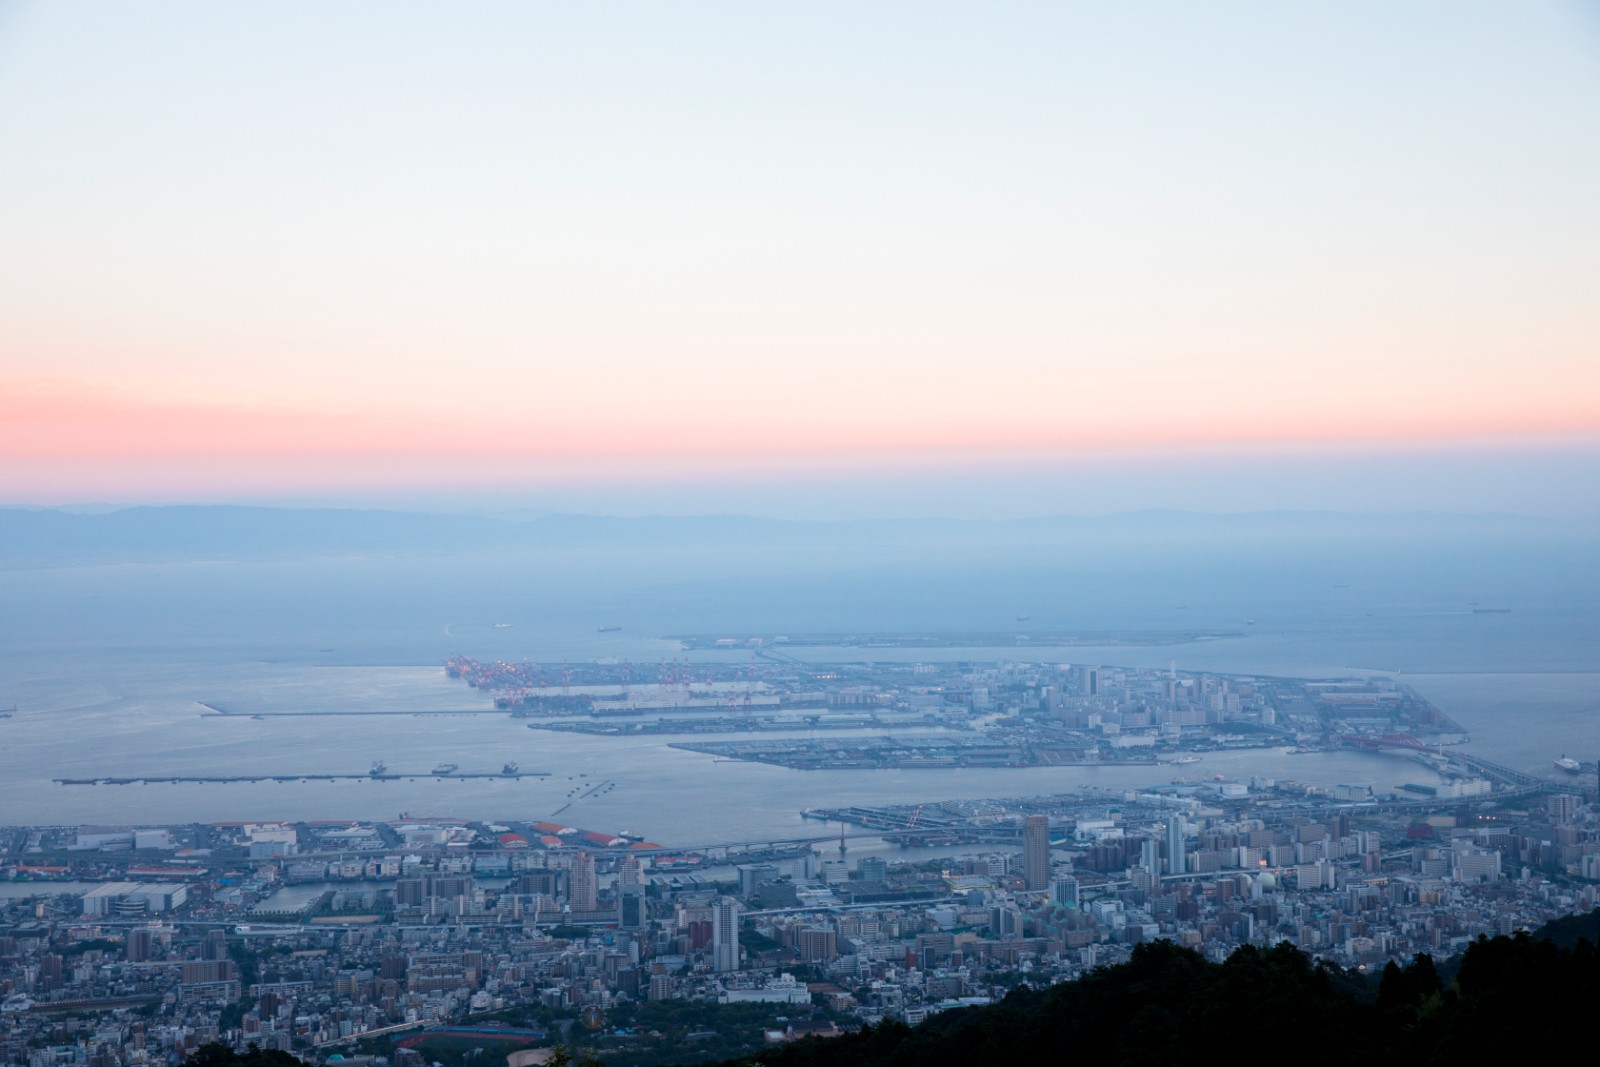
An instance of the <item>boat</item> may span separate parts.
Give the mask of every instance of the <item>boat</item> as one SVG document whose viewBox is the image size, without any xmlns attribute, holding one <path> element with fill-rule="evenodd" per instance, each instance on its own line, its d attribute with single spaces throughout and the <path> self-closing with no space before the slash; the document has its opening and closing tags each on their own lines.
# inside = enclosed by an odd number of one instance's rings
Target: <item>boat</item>
<svg viewBox="0 0 1600 1067">
<path fill-rule="evenodd" d="M 1580 772 L 1581 768 L 1581 764 L 1576 760 L 1566 756 L 1564 754 L 1554 761 L 1555 768 L 1570 774 L 1576 774 Z"/>
<path fill-rule="evenodd" d="M 458 768 L 459 764 L 446 762 L 439 764 L 432 769 L 431 774 L 440 776 L 449 775 L 455 772 Z"/>
<path fill-rule="evenodd" d="M 1016 617 L 1016 621 L 1021 622 L 1031 621 L 1031 615 L 1019 615 Z"/>
<path fill-rule="evenodd" d="M 518 773 L 519 767 L 518 763 L 514 761 L 507 761 L 503 766 L 501 773 L 503 775 L 514 775 Z"/>
<path fill-rule="evenodd" d="M 1191 756 L 1182 756 L 1170 761 L 1175 764 L 1183 765 L 1201 762 L 1201 757 L 1189 755 Z"/>
<path fill-rule="evenodd" d="M 493 624 L 495 629 L 509 628 L 513 625 L 507 622 L 498 622 Z"/>
<path fill-rule="evenodd" d="M 597 632 L 604 633 L 621 631 L 622 627 L 620 626 L 613 625 L 611 626 L 602 626 L 598 628 Z"/>
<path fill-rule="evenodd" d="M 1509 614 L 1512 609 L 1501 607 L 1472 607 L 1472 614 Z"/>
<path fill-rule="evenodd" d="M 369 771 L 370 776 L 380 776 L 385 774 L 388 768 L 385 762 L 381 760 L 376 760 L 371 763 Z"/>
</svg>

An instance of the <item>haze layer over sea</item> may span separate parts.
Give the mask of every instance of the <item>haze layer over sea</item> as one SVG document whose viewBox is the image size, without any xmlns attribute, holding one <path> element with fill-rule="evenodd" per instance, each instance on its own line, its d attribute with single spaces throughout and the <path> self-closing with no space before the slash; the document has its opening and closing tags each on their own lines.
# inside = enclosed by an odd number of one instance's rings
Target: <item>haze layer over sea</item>
<svg viewBox="0 0 1600 1067">
<path fill-rule="evenodd" d="M 0 706 L 18 710 L 0 723 L 0 824 L 386 818 L 408 811 L 491 819 L 559 817 L 586 828 L 635 831 L 667 844 L 811 833 L 797 812 L 816 805 L 1030 795 L 1095 784 L 1125 789 L 1169 780 L 1168 767 L 804 772 L 668 749 L 673 737 L 612 738 L 534 731 L 505 715 L 206 718 L 203 702 L 245 712 L 486 710 L 487 697 L 442 674 L 446 654 L 553 662 L 624 658 L 645 672 L 662 659 L 745 659 L 750 652 L 683 653 L 670 634 L 1074 633 L 1117 643 L 1068 647 L 901 649 L 807 648 L 793 653 L 809 660 L 1035 660 L 1315 677 L 1394 671 L 1472 732 L 1471 752 L 1543 774 L 1562 752 L 1590 760 L 1600 751 L 1600 544 L 1595 522 L 1436 516 L 1153 515 L 1024 523 L 771 523 L 752 520 L 543 520 L 521 523 L 395 516 L 329 532 L 326 513 L 143 512 L 137 530 L 81 524 L 104 517 L 0 513 Z M 1185 772 L 1393 786 L 1429 778 L 1400 757 L 1259 751 L 1211 756 Z M 59 777 L 329 773 L 362 775 L 372 759 L 423 773 L 442 759 L 490 772 L 510 758 L 551 778 L 62 787 Z M 615 782 L 589 799 L 569 796 L 578 782 Z M 253 541 L 232 532 L 278 523 L 280 533 Z M 1195 642 L 1175 634 L 1236 634 Z"/>
</svg>

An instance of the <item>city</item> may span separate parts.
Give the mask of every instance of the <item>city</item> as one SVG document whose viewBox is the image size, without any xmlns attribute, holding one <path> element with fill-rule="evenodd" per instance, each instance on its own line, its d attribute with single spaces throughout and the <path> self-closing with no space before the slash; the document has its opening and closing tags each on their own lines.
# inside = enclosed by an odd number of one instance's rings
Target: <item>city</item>
<svg viewBox="0 0 1600 1067">
<path fill-rule="evenodd" d="M 861 3 L 0 1 L 0 1067 L 1158 1067 L 1273 1055 L 1312 1065 L 1559 1064 L 1592 1059 L 1600 979 L 1600 233 L 1600 6 L 1567 0 Z"/>
<path fill-rule="evenodd" d="M 842 1033 L 889 1018 L 911 1024 L 952 1007 L 991 1004 L 1017 985 L 1048 986 L 1127 959 L 1134 946 L 1165 939 L 1221 961 L 1242 946 L 1288 944 L 1339 967 L 1371 972 L 1422 953 L 1449 958 L 1481 935 L 1505 935 L 1600 906 L 1600 829 L 1593 770 L 1556 779 L 1519 774 L 1442 746 L 1468 740 L 1441 711 L 1385 680 L 1304 681 L 1004 662 L 809 671 L 787 658 L 776 669 L 746 668 L 720 692 L 714 680 L 654 686 L 633 711 L 757 717 L 755 695 L 782 716 L 871 716 L 884 728 L 898 715 L 951 717 L 956 736 L 998 733 L 1031 759 L 1139 758 L 1153 773 L 1147 789 L 1086 788 L 1045 796 L 820 806 L 800 812 L 818 832 L 788 840 L 665 844 L 545 818 L 488 822 L 421 814 L 382 820 L 8 828 L 0 874 L 0 1061 L 30 1067 L 169 1065 L 209 1041 L 277 1049 L 314 1060 L 384 1055 L 399 1066 L 454 1044 L 520 1048 L 579 1041 L 614 1064 L 738 1054 L 805 1035 Z M 1281 746 L 1387 745 L 1406 752 L 1435 783 L 1380 793 L 1367 786 L 1313 787 L 1285 779 L 1155 779 L 1163 764 L 1181 771 L 1187 751 L 1260 739 L 1263 729 Z M 608 781 L 578 780 L 569 795 L 604 790 Z M 475 682 L 494 698 L 493 671 L 478 669 Z M 898 740 L 894 759 L 927 759 Z M 538 693 L 519 696 L 513 714 L 537 705 Z M 729 753 L 725 743 L 690 743 L 695 750 Z"/>
</svg>

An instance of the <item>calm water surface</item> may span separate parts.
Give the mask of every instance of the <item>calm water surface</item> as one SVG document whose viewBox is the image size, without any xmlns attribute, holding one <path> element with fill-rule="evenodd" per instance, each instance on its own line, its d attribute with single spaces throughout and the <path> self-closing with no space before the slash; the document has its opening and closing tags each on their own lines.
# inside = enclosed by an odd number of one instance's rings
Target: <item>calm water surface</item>
<svg viewBox="0 0 1600 1067">
<path fill-rule="evenodd" d="M 917 558 L 869 567 L 806 559 L 774 576 L 771 560 L 733 558 L 675 571 L 597 556 L 137 565 L 0 572 L 0 706 L 19 709 L 0 724 L 0 824 L 391 818 L 403 811 L 480 818 L 550 818 L 598 830 L 630 829 L 667 844 L 812 833 L 802 807 L 1048 793 L 1085 785 L 1132 788 L 1186 775 L 1265 776 L 1391 788 L 1424 773 L 1403 758 L 1355 754 L 1287 755 L 1278 750 L 1218 755 L 1184 768 L 1122 768 L 802 772 L 672 750 L 669 737 L 617 738 L 535 732 L 502 715 L 229 719 L 205 717 L 201 701 L 239 710 L 447 711 L 484 709 L 482 695 L 446 678 L 437 664 L 449 653 L 560 662 L 615 657 L 646 665 L 683 655 L 663 634 L 1017 630 L 1019 613 L 1035 631 L 1235 631 L 1242 636 L 1206 642 L 1033 650 L 871 651 L 878 661 L 1013 658 L 1299 676 L 1395 671 L 1473 733 L 1472 751 L 1540 773 L 1562 752 L 1592 760 L 1600 750 L 1600 580 L 1562 565 L 1544 572 L 1533 561 L 1501 566 L 1379 555 L 1323 561 L 1233 559 L 1153 570 L 1026 558 L 1006 568 Z M 542 779 L 64 787 L 52 778 L 147 774 L 361 773 L 380 757 L 395 771 L 425 771 L 445 759 L 467 770 L 496 771 L 507 758 L 553 775 Z M 799 654 L 818 662 L 864 658 L 860 649 L 809 649 Z M 604 781 L 615 785 L 593 797 L 574 800 L 572 789 Z M 1509 614 L 1472 614 L 1470 601 L 1512 608 Z"/>
</svg>

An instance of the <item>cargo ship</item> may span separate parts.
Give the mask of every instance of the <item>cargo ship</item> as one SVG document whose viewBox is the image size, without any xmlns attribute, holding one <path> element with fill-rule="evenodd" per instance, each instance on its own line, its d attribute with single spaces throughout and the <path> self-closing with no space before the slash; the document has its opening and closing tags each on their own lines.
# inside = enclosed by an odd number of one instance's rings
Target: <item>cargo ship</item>
<svg viewBox="0 0 1600 1067">
<path fill-rule="evenodd" d="M 597 632 L 604 633 L 621 631 L 622 627 L 614 625 L 610 626 L 602 626 L 598 628 Z"/>
<path fill-rule="evenodd" d="M 431 774 L 436 775 L 443 776 L 452 774 L 457 770 L 459 765 L 455 763 L 441 763 L 432 769 Z"/>
<path fill-rule="evenodd" d="M 1555 768 L 1570 774 L 1576 774 L 1580 772 L 1581 768 L 1580 762 L 1567 756 L 1563 755 L 1554 761 Z"/>
</svg>

